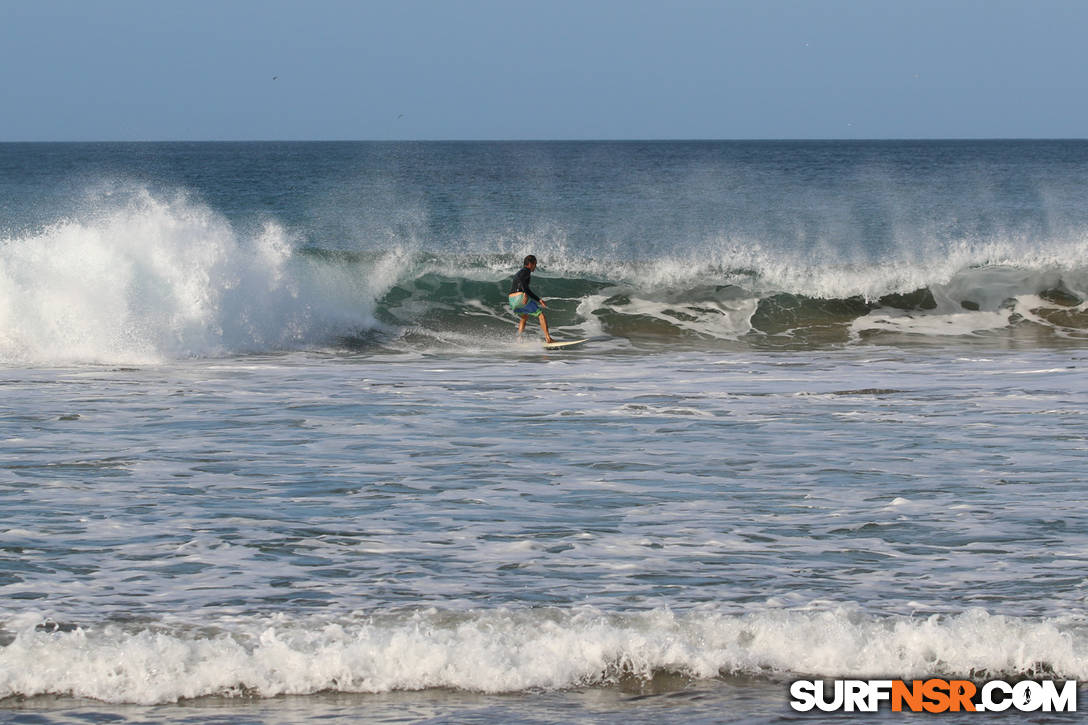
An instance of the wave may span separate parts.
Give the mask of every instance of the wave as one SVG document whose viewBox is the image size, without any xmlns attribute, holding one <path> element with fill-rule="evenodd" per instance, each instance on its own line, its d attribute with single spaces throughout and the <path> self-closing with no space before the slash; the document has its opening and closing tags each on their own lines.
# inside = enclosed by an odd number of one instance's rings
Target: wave
<svg viewBox="0 0 1088 725">
<path fill-rule="evenodd" d="M 354 278 L 347 269 L 309 264 L 293 253 L 293 243 L 283 228 L 272 221 L 248 233 L 241 233 L 223 217 L 182 195 L 165 200 L 139 189 L 112 194 L 98 213 L 79 219 L 65 219 L 25 236 L 0 240 L 0 363 L 155 362 L 171 359 L 284 349 L 314 344 L 342 331 L 373 325 L 372 308 L 381 269 L 367 278 Z"/>
<path fill-rule="evenodd" d="M 685 267 L 687 278 L 671 260 L 652 264 L 613 264 L 608 274 L 574 273 L 571 262 L 533 277 L 536 290 L 547 298 L 549 326 L 574 336 L 606 336 L 639 345 L 700 346 L 731 344 L 760 347 L 845 345 L 869 341 L 1000 340 L 1027 335 L 1038 341 L 1079 341 L 1088 339 L 1088 268 L 1049 263 L 1027 266 L 990 264 L 966 267 L 916 288 L 903 282 L 904 273 L 830 266 L 808 273 L 839 292 L 822 294 L 810 284 L 785 285 L 750 258 L 751 268 Z M 375 315 L 391 329 L 409 330 L 426 337 L 505 339 L 514 320 L 503 308 L 510 271 L 518 265 L 511 259 L 494 258 L 452 265 L 419 261 L 414 274 L 403 277 L 376 301 Z M 582 267 L 589 270 L 598 265 L 591 260 Z M 909 276 L 926 278 L 920 271 Z"/>
<path fill-rule="evenodd" d="M 137 188 L 113 193 L 98 201 L 95 214 L 60 221 L 22 236 L 0 239 L 0 364 L 145 363 L 183 358 L 335 347 L 501 347 L 508 344 L 514 320 L 504 308 L 508 281 L 524 253 L 535 252 L 544 262 L 533 283 L 549 299 L 548 322 L 563 334 L 606 336 L 634 345 L 835 345 L 877 340 L 942 340 L 951 336 L 990 339 L 1025 334 L 1053 340 L 1085 340 L 1088 333 L 1088 242 L 1081 236 L 1037 246 L 1024 240 L 986 240 L 934 246 L 928 243 L 872 263 L 850 261 L 844 253 L 801 254 L 767 250 L 757 242 L 713 239 L 687 252 L 629 258 L 620 250 L 581 252 L 565 238 L 521 239 L 489 246 L 487 252 L 428 250 L 420 243 L 387 243 L 368 251 L 333 249 L 296 237 L 274 220 L 247 230 L 183 194 L 167 198 Z"/>
<path fill-rule="evenodd" d="M 690 680 L 740 675 L 779 681 L 799 676 L 912 678 L 930 675 L 979 679 L 1041 676 L 1074 679 L 1088 678 L 1088 633 L 1085 623 L 1011 617 L 974 610 L 951 616 L 879 617 L 845 609 L 817 612 L 771 610 L 738 616 L 704 611 L 680 614 L 664 609 L 632 614 L 610 614 L 588 607 L 573 609 L 539 609 L 454 612 L 435 610 L 301 622 L 282 617 L 238 618 L 220 625 L 66 626 L 29 614 L 16 616 L 0 630 L 0 697 L 66 695 L 119 703 L 155 704 L 214 695 L 263 697 L 324 692 L 374 693 L 441 688 L 491 693 L 627 684 L 670 674 Z"/>
</svg>

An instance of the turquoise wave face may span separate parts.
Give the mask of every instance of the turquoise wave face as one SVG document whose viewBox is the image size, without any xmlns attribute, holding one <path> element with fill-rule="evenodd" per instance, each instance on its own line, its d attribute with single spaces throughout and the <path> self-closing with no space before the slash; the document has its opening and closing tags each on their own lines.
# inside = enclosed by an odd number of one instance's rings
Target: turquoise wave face
<svg viewBox="0 0 1088 725">
<path fill-rule="evenodd" d="M 685 347 L 741 346 L 766 347 L 829 346 L 879 342 L 945 342 L 956 340 L 998 344 L 1013 337 L 1060 344 L 1088 338 L 1088 319 L 1081 270 L 1031 269 L 1003 266 L 983 266 L 958 271 L 949 281 L 904 292 L 888 292 L 879 296 L 818 297 L 780 289 L 753 270 L 703 269 L 688 283 L 672 279 L 665 283 L 637 284 L 629 268 L 613 265 L 618 278 L 534 276 L 534 289 L 547 298 L 550 324 L 573 335 L 607 337 L 640 346 L 666 345 Z M 510 280 L 494 271 L 504 260 L 450 260 L 447 264 L 429 257 L 418 261 L 375 302 L 375 314 L 389 339 L 408 329 L 417 337 L 482 336 L 500 340 L 514 322 L 502 306 Z"/>
</svg>

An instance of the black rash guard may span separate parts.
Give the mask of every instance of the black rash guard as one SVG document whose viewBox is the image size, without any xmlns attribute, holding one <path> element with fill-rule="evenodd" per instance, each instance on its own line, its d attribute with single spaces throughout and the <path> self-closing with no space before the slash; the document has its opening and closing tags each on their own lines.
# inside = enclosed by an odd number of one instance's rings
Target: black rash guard
<svg viewBox="0 0 1088 725">
<path fill-rule="evenodd" d="M 531 271 L 528 267 L 524 267 L 514 275 L 510 293 L 511 294 L 523 292 L 530 298 L 535 301 L 542 299 L 532 291 L 529 286 L 531 275 Z"/>
</svg>

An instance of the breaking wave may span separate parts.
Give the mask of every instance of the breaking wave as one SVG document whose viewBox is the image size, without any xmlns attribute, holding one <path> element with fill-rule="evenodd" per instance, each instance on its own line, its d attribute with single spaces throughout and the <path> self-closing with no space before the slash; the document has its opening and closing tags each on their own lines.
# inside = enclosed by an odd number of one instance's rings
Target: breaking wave
<svg viewBox="0 0 1088 725">
<path fill-rule="evenodd" d="M 691 680 L 740 675 L 779 680 L 798 675 L 913 678 L 930 675 L 982 678 L 1037 676 L 1088 679 L 1088 633 L 1083 624 L 1002 616 L 975 610 L 952 616 L 882 618 L 843 609 L 822 612 L 768 611 L 739 615 L 702 612 L 679 614 L 663 609 L 634 614 L 611 614 L 588 608 L 446 612 L 432 609 L 412 613 L 360 616 L 340 621 L 293 621 L 285 617 L 235 619 L 220 625 L 75 626 L 22 614 L 0 628 L 0 699 L 13 696 L 66 695 L 119 703 L 155 704 L 213 695 L 262 697 L 329 692 L 371 693 L 439 688 L 495 693 L 635 683 L 667 673 Z"/>
<path fill-rule="evenodd" d="M 183 196 L 165 200 L 139 190 L 109 201 L 109 209 L 88 219 L 62 220 L 27 236 L 0 240 L 0 363 L 153 362 L 176 358 L 266 351 L 316 344 L 339 332 L 371 325 L 375 284 L 380 284 L 380 268 L 366 278 L 353 277 L 350 270 L 311 263 L 293 253 L 291 241 L 284 229 L 272 221 L 246 235 L 221 216 Z"/>
<path fill-rule="evenodd" d="M 508 281 L 524 253 L 534 250 L 544 262 L 533 283 L 549 301 L 549 324 L 567 334 L 605 336 L 634 345 L 831 345 L 887 340 L 1001 339 L 1023 333 L 1050 340 L 1088 340 L 1088 241 L 1081 237 L 1036 247 L 1024 240 L 987 240 L 959 243 L 869 264 L 767 251 L 756 241 L 710 240 L 686 256 L 625 257 L 621 251 L 581 253 L 567 243 L 526 240 L 497 246 L 496 253 L 424 251 L 425 244 L 388 245 L 373 251 L 344 251 L 297 239 L 274 220 L 252 229 L 240 229 L 218 213 L 182 195 L 164 199 L 138 189 L 116 195 L 93 217 L 61 220 L 33 232 L 0 240 L 0 362 L 11 364 L 155 362 L 174 359 L 317 348 L 423 345 L 479 346 L 481 340 L 506 345 L 514 321 L 504 307 Z"/>
</svg>

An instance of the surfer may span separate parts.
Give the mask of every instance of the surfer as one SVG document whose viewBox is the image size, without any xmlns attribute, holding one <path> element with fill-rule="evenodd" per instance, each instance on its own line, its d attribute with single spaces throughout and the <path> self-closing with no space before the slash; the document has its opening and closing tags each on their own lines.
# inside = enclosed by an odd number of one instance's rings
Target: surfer
<svg viewBox="0 0 1088 725">
<path fill-rule="evenodd" d="M 520 317 L 518 328 L 518 335 L 522 334 L 525 328 L 527 320 L 530 315 L 537 317 L 545 336 L 545 342 L 550 343 L 555 342 L 550 335 L 542 309 L 547 307 L 544 301 L 530 289 L 531 274 L 537 267 L 537 260 L 535 256 L 530 254 L 523 259 L 523 267 L 514 275 L 508 299 L 511 310 Z"/>
</svg>

